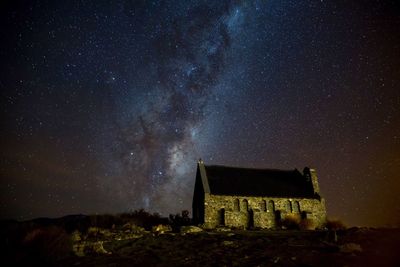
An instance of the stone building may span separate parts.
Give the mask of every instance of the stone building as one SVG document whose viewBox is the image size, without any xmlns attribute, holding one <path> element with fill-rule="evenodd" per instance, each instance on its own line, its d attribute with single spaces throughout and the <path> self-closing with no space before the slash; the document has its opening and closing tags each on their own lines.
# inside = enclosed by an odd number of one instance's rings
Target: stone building
<svg viewBox="0 0 400 267">
<path fill-rule="evenodd" d="M 203 161 L 199 160 L 197 166 L 197 170 L 193 200 L 193 218 L 195 223 L 202 224 L 209 229 L 218 226 L 224 226 L 244 228 L 274 228 L 289 214 L 311 219 L 315 227 L 320 227 L 325 223 L 326 217 L 325 201 L 320 194 L 317 178 L 316 170 L 305 167 L 303 173 L 297 170 L 255 169 L 220 166 L 206 166 Z"/>
</svg>

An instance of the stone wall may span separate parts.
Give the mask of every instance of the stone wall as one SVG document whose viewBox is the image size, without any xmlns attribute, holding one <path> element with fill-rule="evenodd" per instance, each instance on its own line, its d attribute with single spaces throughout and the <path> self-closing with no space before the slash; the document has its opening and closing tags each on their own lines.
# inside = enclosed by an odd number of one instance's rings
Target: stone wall
<svg viewBox="0 0 400 267">
<path fill-rule="evenodd" d="M 224 225 L 232 227 L 241 227 L 246 228 L 250 227 L 265 228 L 274 228 L 280 219 L 284 219 L 287 214 L 301 214 L 307 218 L 312 220 L 316 228 L 322 227 L 326 220 L 325 202 L 323 198 L 319 199 L 293 198 L 277 198 L 255 197 L 224 196 L 218 195 L 205 194 L 205 227 L 214 228 L 219 225 Z"/>
</svg>

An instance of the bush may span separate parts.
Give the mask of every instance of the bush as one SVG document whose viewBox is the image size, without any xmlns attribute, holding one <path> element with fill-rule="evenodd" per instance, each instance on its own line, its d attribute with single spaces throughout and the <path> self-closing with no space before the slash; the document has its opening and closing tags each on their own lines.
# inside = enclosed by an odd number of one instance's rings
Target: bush
<svg viewBox="0 0 400 267">
<path fill-rule="evenodd" d="M 309 219 L 305 218 L 300 221 L 299 228 L 301 230 L 315 230 L 315 225 L 313 220 L 311 219 Z"/>
<path fill-rule="evenodd" d="M 121 225 L 122 223 L 122 221 L 120 217 L 118 216 L 106 214 L 101 214 L 103 215 L 91 215 L 90 218 L 90 226 L 93 227 L 110 229 L 114 225 Z"/>
<path fill-rule="evenodd" d="M 326 222 L 325 227 L 329 230 L 335 230 L 333 231 L 341 230 L 345 230 L 346 228 L 345 224 L 341 221 L 339 219 L 335 219 L 329 220 L 329 218 Z"/>
<path fill-rule="evenodd" d="M 155 226 L 161 224 L 168 224 L 168 221 L 169 222 L 167 218 L 162 218 L 158 213 L 154 213 L 152 214 L 148 212 L 143 209 L 139 209 L 141 210 L 136 210 L 132 212 L 119 214 L 119 216 L 122 222 L 122 225 L 129 223 L 145 228 L 147 230 L 151 230 L 153 226 Z"/>
<path fill-rule="evenodd" d="M 53 263 L 70 255 L 72 251 L 72 242 L 70 237 L 65 230 L 59 227 L 53 226 L 48 227 L 35 229 L 27 233 L 22 243 L 23 245 L 23 250 L 25 257 L 21 259 L 24 262 L 35 263 L 32 265 L 39 264 L 37 265 Z"/>
<path fill-rule="evenodd" d="M 187 226 L 192 224 L 192 221 L 189 216 L 189 211 L 187 210 L 183 210 L 180 215 L 179 213 L 174 215 L 172 214 L 169 215 L 169 222 L 173 229 L 173 231 L 179 231 L 180 227 L 183 226 Z"/>
<path fill-rule="evenodd" d="M 301 219 L 299 215 L 297 214 L 289 214 L 285 216 L 281 223 L 281 226 L 285 227 L 287 229 L 300 229 L 300 225 Z"/>
</svg>

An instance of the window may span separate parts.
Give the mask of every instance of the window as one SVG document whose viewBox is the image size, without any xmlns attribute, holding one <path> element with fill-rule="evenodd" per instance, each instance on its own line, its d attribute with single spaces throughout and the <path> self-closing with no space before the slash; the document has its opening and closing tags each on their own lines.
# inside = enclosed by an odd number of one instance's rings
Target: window
<svg viewBox="0 0 400 267">
<path fill-rule="evenodd" d="M 234 211 L 240 211 L 240 206 L 239 199 L 235 199 L 234 202 Z"/>
<path fill-rule="evenodd" d="M 292 204 L 290 200 L 289 199 L 286 203 L 286 208 L 287 212 L 292 212 Z"/>
<path fill-rule="evenodd" d="M 244 211 L 248 211 L 248 202 L 245 198 L 243 201 L 243 209 Z"/>
<path fill-rule="evenodd" d="M 270 200 L 268 202 L 268 207 L 267 211 L 270 212 L 274 212 L 275 210 L 275 208 L 274 201 Z"/>
<path fill-rule="evenodd" d="M 260 204 L 260 207 L 261 211 L 265 211 L 263 212 L 267 211 L 267 205 L 265 200 L 262 200 Z"/>
<path fill-rule="evenodd" d="M 300 206 L 299 201 L 295 201 L 293 204 L 293 212 L 298 213 L 300 213 Z"/>
</svg>

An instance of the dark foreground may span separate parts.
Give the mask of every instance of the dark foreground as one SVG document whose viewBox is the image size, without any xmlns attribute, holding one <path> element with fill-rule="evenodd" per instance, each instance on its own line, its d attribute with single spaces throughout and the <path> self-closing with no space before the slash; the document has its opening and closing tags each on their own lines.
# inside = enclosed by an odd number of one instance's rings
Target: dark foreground
<svg viewBox="0 0 400 267">
<path fill-rule="evenodd" d="M 311 231 L 309 232 L 289 231 L 274 232 L 270 231 L 248 232 L 243 231 L 224 233 L 205 232 L 182 235 L 178 234 L 167 234 L 156 236 L 148 235 L 139 239 L 105 244 L 104 248 L 113 254 L 98 256 L 88 256 L 80 258 L 71 258 L 62 262 L 63 266 L 193 266 L 400 266 L 400 243 L 400 230 L 383 230 L 351 229 L 339 234 L 337 242 L 329 242 L 328 232 Z"/>
<path fill-rule="evenodd" d="M 271 231 L 218 231 L 181 234 L 177 233 L 167 233 L 163 234 L 148 232 L 133 236 L 129 239 L 121 240 L 100 238 L 102 247 L 96 251 L 86 252 L 84 256 L 79 257 L 71 253 L 52 261 L 38 258 L 39 252 L 30 256 L 37 257 L 30 260 L 25 251 L 9 251 L 8 254 L 14 262 L 8 262 L 7 265 L 14 265 L 33 266 L 38 264 L 56 266 L 400 266 L 400 229 L 386 229 L 353 228 L 346 230 L 338 231 L 336 242 L 333 232 L 323 231 L 291 231 L 287 230 Z"/>
</svg>

